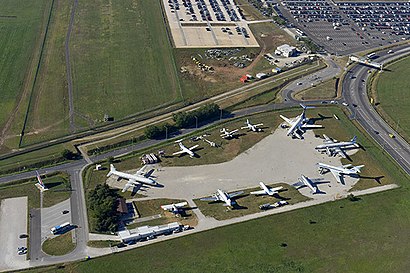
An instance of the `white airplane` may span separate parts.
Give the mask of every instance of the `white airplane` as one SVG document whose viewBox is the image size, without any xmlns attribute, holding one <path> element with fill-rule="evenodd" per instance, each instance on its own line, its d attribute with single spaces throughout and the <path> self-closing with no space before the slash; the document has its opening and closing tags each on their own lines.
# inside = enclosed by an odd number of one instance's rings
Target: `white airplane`
<svg viewBox="0 0 410 273">
<path fill-rule="evenodd" d="M 336 156 L 338 153 L 342 158 L 346 158 L 347 156 L 345 152 L 342 148 L 348 149 L 353 148 L 359 148 L 359 146 L 356 141 L 357 137 L 355 135 L 350 141 L 342 142 L 338 142 L 324 134 L 323 133 L 324 140 L 324 144 L 320 145 L 318 145 L 315 149 L 321 152 L 325 152 L 330 156 Z"/>
<path fill-rule="evenodd" d="M 353 176 L 357 175 L 360 171 L 360 169 L 365 165 L 353 166 L 351 164 L 343 165 L 342 167 L 338 167 L 329 165 L 322 163 L 317 163 L 321 175 L 326 170 L 330 171 L 339 183 L 344 184 L 345 184 L 344 179 L 344 175 Z"/>
<path fill-rule="evenodd" d="M 225 128 L 223 128 L 219 131 L 223 134 L 220 135 L 221 137 L 226 139 L 228 138 L 232 138 L 236 135 L 234 134 L 240 130 L 238 129 L 235 130 L 229 131 Z"/>
<path fill-rule="evenodd" d="M 181 215 L 182 213 L 182 207 L 186 206 L 189 203 L 185 202 L 181 202 L 179 203 L 174 203 L 167 205 L 163 205 L 160 207 L 164 210 L 166 210 L 175 214 L 176 215 Z"/>
<path fill-rule="evenodd" d="M 241 127 L 241 129 L 248 129 L 249 131 L 260 132 L 263 130 L 260 128 L 256 128 L 263 125 L 263 123 L 256 124 L 254 125 L 250 123 L 249 119 L 247 119 L 245 124 L 247 125 L 245 127 Z"/>
<path fill-rule="evenodd" d="M 191 150 L 193 150 L 199 146 L 200 145 L 195 145 L 189 148 L 183 145 L 182 140 L 177 140 L 179 141 L 174 141 L 179 144 L 180 150 L 180 151 L 173 153 L 173 155 L 177 155 L 187 153 L 192 159 L 195 155 L 195 153 Z"/>
<path fill-rule="evenodd" d="M 250 193 L 250 194 L 261 195 L 267 195 L 265 194 L 272 196 L 278 193 L 279 189 L 280 190 L 284 188 L 282 186 L 273 188 L 269 188 L 262 182 L 259 183 L 259 184 L 262 190 L 251 192 Z"/>
<path fill-rule="evenodd" d="M 111 164 L 109 174 L 108 172 L 107 177 L 110 177 L 111 175 L 115 175 L 121 178 L 129 180 L 122 190 L 122 192 L 124 192 L 128 190 L 131 186 L 136 186 L 139 188 L 143 184 L 147 184 L 153 186 L 158 186 L 157 182 L 150 178 L 150 176 L 152 172 L 144 172 L 146 165 L 144 166 L 134 174 L 130 174 L 118 171 L 116 169 L 113 164 Z"/>
<path fill-rule="evenodd" d="M 300 181 L 292 185 L 295 187 L 300 188 L 305 186 L 309 188 L 310 189 L 312 194 L 325 193 L 321 191 L 318 188 L 316 183 L 304 175 L 300 175 L 302 176 L 298 179 Z"/>
<path fill-rule="evenodd" d="M 324 126 L 320 125 L 317 125 L 307 124 L 309 120 L 305 115 L 306 109 L 313 108 L 315 107 L 306 106 L 302 104 L 300 104 L 303 109 L 303 111 L 300 115 L 293 119 L 290 119 L 282 115 L 279 116 L 288 124 L 289 128 L 287 132 L 287 136 L 291 136 L 296 138 L 303 139 L 303 135 L 302 137 L 303 132 L 307 129 L 317 128 L 321 128 Z"/>
<path fill-rule="evenodd" d="M 237 203 L 231 199 L 245 192 L 241 191 L 232 193 L 226 193 L 225 191 L 218 189 L 216 193 L 213 196 L 209 197 L 202 198 L 199 200 L 204 201 L 221 201 L 225 203 L 224 205 L 227 206 L 231 207 L 235 205 Z"/>
</svg>

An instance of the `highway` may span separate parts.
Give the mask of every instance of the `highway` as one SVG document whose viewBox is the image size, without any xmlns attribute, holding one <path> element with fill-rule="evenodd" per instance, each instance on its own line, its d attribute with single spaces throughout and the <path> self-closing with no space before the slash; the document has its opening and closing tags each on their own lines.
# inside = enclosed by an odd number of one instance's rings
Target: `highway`
<svg viewBox="0 0 410 273">
<path fill-rule="evenodd" d="M 363 127 L 397 162 L 406 172 L 410 174 L 410 152 L 409 145 L 385 123 L 369 103 L 367 96 L 365 83 L 369 75 L 367 71 L 372 68 L 360 65 L 354 65 L 347 72 L 347 77 L 344 78 L 342 95 L 354 117 Z M 31 238 L 30 251 L 32 259 L 29 264 L 32 266 L 45 265 L 82 259 L 87 255 L 88 227 L 87 215 L 82 178 L 82 172 L 88 164 L 86 160 L 82 159 L 42 169 L 41 174 L 49 173 L 57 171 L 64 171 L 69 173 L 73 191 L 71 197 L 72 224 L 78 226 L 75 231 L 77 246 L 73 252 L 63 256 L 50 256 L 43 253 L 39 242 L 42 238 L 37 238 L 40 233 L 34 226 L 38 223 L 41 216 L 38 210 L 33 211 L 30 227 Z M 292 98 L 292 93 L 301 90 L 312 83 L 320 79 L 324 80 L 329 79 L 340 73 L 340 69 L 331 59 L 327 57 L 328 68 L 297 80 L 287 86 L 282 94 L 286 101 L 281 104 L 274 104 L 262 105 L 236 111 L 221 120 L 224 120 L 270 110 L 287 108 L 297 106 L 299 102 Z M 108 157 L 121 155 L 167 141 L 168 140 L 149 140 L 130 146 L 122 148 L 99 155 L 90 157 L 90 162 L 96 162 Z M 381 53 L 376 61 L 387 61 L 410 52 L 410 47 L 401 46 L 394 49 L 394 54 Z M 4 183 L 36 176 L 34 172 L 28 172 L 0 177 L 0 183 Z M 181 137 L 198 129 L 182 130 L 180 135 L 170 137 Z M 392 139 L 388 136 L 389 132 L 395 134 L 396 138 Z M 299 86 L 297 82 L 305 82 Z M 352 80 L 351 75 L 357 77 Z"/>
<path fill-rule="evenodd" d="M 400 165 L 407 174 L 410 174 L 410 146 L 404 139 L 387 124 L 371 105 L 367 95 L 366 85 L 369 75 L 368 70 L 374 70 L 374 68 L 358 64 L 348 70 L 342 85 L 343 90 L 342 93 L 345 100 L 349 105 L 352 116 L 381 147 Z M 387 54 L 387 49 L 378 53 L 378 58 L 374 61 L 378 62 L 385 63 L 405 55 L 410 54 L 410 46 L 408 45 L 393 48 L 394 52 L 390 54 Z M 395 138 L 389 137 L 389 134 L 393 134 Z"/>
</svg>

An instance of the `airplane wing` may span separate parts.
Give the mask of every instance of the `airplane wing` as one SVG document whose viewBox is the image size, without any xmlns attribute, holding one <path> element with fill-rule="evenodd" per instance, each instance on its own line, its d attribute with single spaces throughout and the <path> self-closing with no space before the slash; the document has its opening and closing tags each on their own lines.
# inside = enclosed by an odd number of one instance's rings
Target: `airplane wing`
<svg viewBox="0 0 410 273">
<path fill-rule="evenodd" d="M 190 151 L 191 149 L 191 151 L 199 146 L 200 145 L 195 145 L 189 148 Z"/>
<path fill-rule="evenodd" d="M 258 190 L 260 191 L 255 191 L 249 193 L 251 194 L 260 195 L 264 194 L 268 194 L 263 190 Z"/>
<path fill-rule="evenodd" d="M 294 123 L 293 120 L 290 119 L 282 115 L 279 116 L 284 120 L 284 121 L 290 125 L 292 125 Z"/>
<path fill-rule="evenodd" d="M 182 150 L 177 152 L 176 152 L 171 155 L 178 155 L 186 152 Z"/>
<path fill-rule="evenodd" d="M 232 198 L 236 196 L 240 195 L 244 193 L 244 191 L 237 191 L 239 192 L 230 193 L 228 194 L 230 198 Z"/>
<path fill-rule="evenodd" d="M 239 131 L 239 129 L 235 129 L 235 130 L 228 132 L 231 134 L 233 134 Z"/>
<path fill-rule="evenodd" d="M 330 170 L 334 177 L 336 178 L 337 182 L 344 184 L 344 183 L 343 177 L 340 172 L 334 170 Z"/>
<path fill-rule="evenodd" d="M 295 187 L 297 187 L 295 188 L 307 186 L 302 182 L 300 181 L 291 185 Z"/>
<path fill-rule="evenodd" d="M 141 184 L 132 179 L 130 179 L 126 184 L 122 190 L 122 192 L 126 192 L 130 187 L 134 186 L 138 187 L 138 190 L 141 186 Z"/>
<path fill-rule="evenodd" d="M 145 170 L 146 166 L 145 164 L 143 167 L 138 170 L 135 174 L 138 175 L 144 175 L 145 174 Z"/>
<path fill-rule="evenodd" d="M 163 205 L 160 207 L 164 210 L 171 210 L 173 208 L 172 204 L 168 205 Z"/>
<path fill-rule="evenodd" d="M 259 126 L 263 126 L 263 123 L 259 123 L 259 124 L 254 125 L 255 127 Z"/>
<path fill-rule="evenodd" d="M 304 124 L 300 126 L 300 128 L 305 129 L 319 128 L 323 128 L 323 125 L 318 125 L 308 124 Z"/>
<path fill-rule="evenodd" d="M 214 196 L 210 197 L 200 198 L 201 201 L 218 201 L 219 199 L 217 197 Z"/>
<path fill-rule="evenodd" d="M 335 147 L 334 150 L 335 153 L 340 155 L 342 158 L 346 158 L 347 157 L 345 152 L 339 147 Z"/>
</svg>

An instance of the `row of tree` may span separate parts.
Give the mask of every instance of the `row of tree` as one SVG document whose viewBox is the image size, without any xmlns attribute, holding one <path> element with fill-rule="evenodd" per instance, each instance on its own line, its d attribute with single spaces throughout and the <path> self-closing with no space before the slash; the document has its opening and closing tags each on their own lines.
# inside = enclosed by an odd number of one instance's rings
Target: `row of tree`
<svg viewBox="0 0 410 273">
<path fill-rule="evenodd" d="M 154 125 L 148 126 L 145 130 L 145 136 L 150 139 L 158 139 L 166 137 L 166 135 L 178 131 L 179 129 L 186 128 L 194 127 L 199 124 L 197 122 L 203 123 L 212 121 L 218 118 L 221 110 L 218 105 L 214 103 L 210 103 L 203 106 L 193 111 L 188 112 L 184 111 L 179 112 L 173 114 L 173 121 L 175 122 L 175 126 L 168 123 L 161 125 Z"/>
<path fill-rule="evenodd" d="M 92 212 L 95 221 L 94 225 L 96 231 L 101 232 L 116 232 L 118 228 L 119 216 L 117 210 L 118 203 L 117 199 L 119 196 L 116 191 L 109 188 L 108 185 L 104 184 L 103 185 L 99 184 L 89 193 L 88 197 L 89 207 Z"/>
</svg>

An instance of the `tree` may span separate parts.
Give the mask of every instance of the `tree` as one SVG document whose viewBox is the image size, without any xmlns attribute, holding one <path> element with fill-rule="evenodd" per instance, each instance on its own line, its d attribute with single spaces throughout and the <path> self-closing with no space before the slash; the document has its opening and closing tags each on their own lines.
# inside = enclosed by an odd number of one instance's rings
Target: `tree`
<svg viewBox="0 0 410 273">
<path fill-rule="evenodd" d="M 62 157 L 68 160 L 74 159 L 75 157 L 74 153 L 71 151 L 67 149 L 64 149 L 62 152 Z"/>
<path fill-rule="evenodd" d="M 118 195 L 115 191 L 111 189 L 105 184 L 99 184 L 89 193 L 88 198 L 89 206 L 92 213 L 95 218 L 95 229 L 100 232 L 113 232 L 117 231 L 118 226 L 119 216 L 117 212 L 117 201 Z"/>
</svg>

